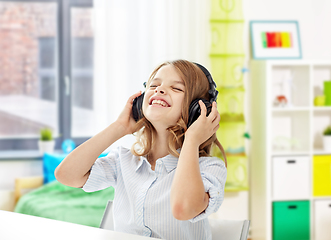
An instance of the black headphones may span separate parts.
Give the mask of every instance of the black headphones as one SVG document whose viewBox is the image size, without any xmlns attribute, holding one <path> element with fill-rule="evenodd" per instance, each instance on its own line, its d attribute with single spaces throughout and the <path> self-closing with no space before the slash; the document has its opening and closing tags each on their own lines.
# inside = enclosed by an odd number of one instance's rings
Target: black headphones
<svg viewBox="0 0 331 240">
<path fill-rule="evenodd" d="M 197 63 L 195 63 L 204 73 L 206 76 L 208 80 L 210 88 L 208 92 L 210 97 L 209 101 L 201 98 L 195 99 L 191 102 L 189 109 L 189 117 L 187 125 L 187 128 L 200 116 L 201 112 L 200 106 L 199 104 L 199 100 L 202 100 L 206 107 L 207 111 L 207 117 L 210 113 L 212 108 L 212 104 L 217 98 L 218 92 L 216 89 L 216 84 L 213 80 L 211 75 L 207 69 L 201 65 Z M 144 92 L 141 95 L 134 99 L 132 108 L 132 112 L 134 120 L 137 121 L 142 118 L 142 105 L 144 96 Z M 146 83 L 144 83 L 145 88 L 146 87 Z"/>
</svg>

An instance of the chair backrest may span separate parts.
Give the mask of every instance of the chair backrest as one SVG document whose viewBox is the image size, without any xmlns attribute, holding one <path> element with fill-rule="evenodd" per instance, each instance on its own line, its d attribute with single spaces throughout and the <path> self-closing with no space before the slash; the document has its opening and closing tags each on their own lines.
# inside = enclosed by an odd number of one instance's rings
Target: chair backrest
<svg viewBox="0 0 331 240">
<path fill-rule="evenodd" d="M 110 199 L 107 204 L 106 209 L 105 209 L 103 217 L 100 224 L 100 228 L 104 229 L 113 230 L 114 230 L 113 213 L 113 203 Z"/>
<path fill-rule="evenodd" d="M 212 240 L 247 240 L 250 222 L 249 220 L 237 221 L 239 220 L 231 220 L 213 219 L 209 218 L 209 222 L 212 230 Z M 100 226 L 103 229 L 114 230 L 113 213 L 113 201 L 108 201 Z"/>
<path fill-rule="evenodd" d="M 212 230 L 212 239 L 215 240 L 247 240 L 248 236 L 250 221 L 248 220 L 233 220 L 213 219 L 209 218 L 209 222 Z"/>
</svg>

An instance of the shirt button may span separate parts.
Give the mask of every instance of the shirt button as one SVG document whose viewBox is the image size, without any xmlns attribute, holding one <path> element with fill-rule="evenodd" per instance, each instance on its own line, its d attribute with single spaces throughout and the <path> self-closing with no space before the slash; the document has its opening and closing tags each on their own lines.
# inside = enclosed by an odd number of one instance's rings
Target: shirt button
<svg viewBox="0 0 331 240">
<path fill-rule="evenodd" d="M 141 214 L 140 210 L 139 212 L 138 210 L 137 215 L 140 216 Z"/>
</svg>

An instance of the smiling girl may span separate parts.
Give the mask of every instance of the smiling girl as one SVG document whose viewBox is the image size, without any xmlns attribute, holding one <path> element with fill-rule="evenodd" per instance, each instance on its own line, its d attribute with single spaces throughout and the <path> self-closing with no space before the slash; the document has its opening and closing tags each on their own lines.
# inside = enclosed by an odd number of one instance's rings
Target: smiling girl
<svg viewBox="0 0 331 240">
<path fill-rule="evenodd" d="M 226 179 L 226 167 L 223 161 L 210 155 L 211 144 L 215 144 L 222 150 L 215 133 L 219 126 L 220 116 L 217 110 L 216 101 L 212 103 L 210 114 L 201 99 L 199 105 L 202 114 L 188 127 L 190 105 L 193 100 L 199 98 L 210 100 L 210 84 L 205 74 L 197 64 L 183 60 L 164 63 L 154 70 L 148 81 L 143 98 L 141 119 L 137 122 L 132 118 L 132 107 L 134 99 L 140 96 L 140 92 L 135 94 L 130 97 L 118 119 L 101 132 L 82 144 L 66 157 L 55 171 L 56 178 L 62 183 L 69 186 L 82 188 L 87 192 L 100 190 L 111 186 L 115 187 L 114 212 L 114 230 L 118 231 L 165 239 L 211 239 L 211 232 L 207 217 L 218 210 L 224 198 L 224 187 Z M 121 147 L 112 150 L 106 157 L 97 159 L 103 151 L 123 136 L 135 133 L 138 141 L 132 146 L 131 150 Z"/>
</svg>

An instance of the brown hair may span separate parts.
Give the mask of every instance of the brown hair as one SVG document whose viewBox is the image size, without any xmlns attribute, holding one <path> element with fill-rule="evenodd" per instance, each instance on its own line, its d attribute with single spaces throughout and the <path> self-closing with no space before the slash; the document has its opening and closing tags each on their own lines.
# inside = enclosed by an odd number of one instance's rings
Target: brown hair
<svg viewBox="0 0 331 240">
<path fill-rule="evenodd" d="M 165 62 L 157 67 L 150 76 L 147 83 L 147 88 L 160 68 L 167 65 L 172 65 L 177 71 L 184 83 L 186 89 L 185 91 L 181 117 L 174 126 L 170 126 L 167 130 L 169 131 L 168 148 L 169 153 L 179 158 L 179 154 L 176 150 L 182 147 L 184 139 L 184 135 L 187 129 L 187 125 L 189 116 L 189 106 L 192 101 L 197 98 L 201 98 L 209 100 L 209 95 L 208 91 L 210 87 L 206 76 L 200 68 L 194 63 L 184 60 L 177 60 L 169 62 Z M 137 123 L 135 127 L 137 142 L 133 144 L 131 150 L 134 155 L 139 156 L 143 156 L 148 154 L 154 146 L 154 140 L 156 136 L 156 131 L 151 123 L 143 116 Z M 211 137 L 199 146 L 199 157 L 204 156 L 210 156 L 211 147 L 214 142 L 222 152 L 226 164 L 226 157 L 223 148 L 217 138 L 215 133 Z"/>
</svg>

